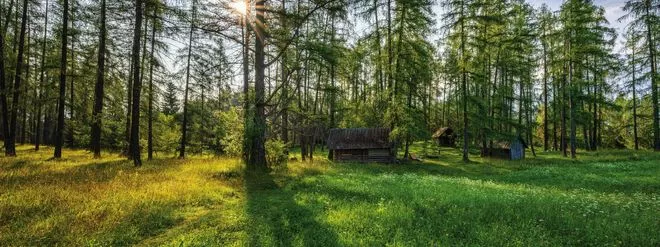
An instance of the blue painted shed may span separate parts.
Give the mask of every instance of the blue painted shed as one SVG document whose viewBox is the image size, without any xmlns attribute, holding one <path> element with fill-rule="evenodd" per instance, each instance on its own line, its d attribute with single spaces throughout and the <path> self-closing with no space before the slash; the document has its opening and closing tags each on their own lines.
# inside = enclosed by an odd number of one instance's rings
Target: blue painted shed
<svg viewBox="0 0 660 247">
<path fill-rule="evenodd" d="M 525 158 L 525 149 L 527 148 L 527 144 L 525 142 L 522 138 L 515 138 L 509 141 L 502 141 L 498 142 L 492 147 L 487 147 L 482 149 L 482 157 L 488 157 L 505 159 L 516 160 L 520 160 Z"/>
<path fill-rule="evenodd" d="M 517 138 L 510 142 L 510 159 L 513 160 L 520 160 L 525 158 L 525 151 L 526 145 L 523 140 L 519 139 L 521 138 Z"/>
</svg>

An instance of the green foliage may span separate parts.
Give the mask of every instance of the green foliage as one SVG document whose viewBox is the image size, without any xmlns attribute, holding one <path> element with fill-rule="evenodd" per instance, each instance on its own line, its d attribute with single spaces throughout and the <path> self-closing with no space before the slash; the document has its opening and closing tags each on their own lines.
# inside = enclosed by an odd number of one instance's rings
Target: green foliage
<svg viewBox="0 0 660 247">
<path fill-rule="evenodd" d="M 231 157 L 239 157 L 242 155 L 244 138 L 244 128 L 241 110 L 233 106 L 227 111 L 219 111 L 214 113 L 219 117 L 219 125 L 215 127 L 216 134 L 220 139 L 220 145 L 222 152 Z"/>
<path fill-rule="evenodd" d="M 288 158 L 287 152 L 287 148 L 285 143 L 278 139 L 270 139 L 265 142 L 266 155 L 266 159 L 268 167 L 275 170 L 280 169 L 285 166 Z"/>
<path fill-rule="evenodd" d="M 168 115 L 164 113 L 158 113 L 155 118 L 154 126 L 154 151 L 158 153 L 159 152 L 165 154 L 170 154 L 174 155 L 179 144 L 180 136 L 180 124 L 173 115 Z M 147 128 L 143 128 L 144 131 Z"/>
</svg>

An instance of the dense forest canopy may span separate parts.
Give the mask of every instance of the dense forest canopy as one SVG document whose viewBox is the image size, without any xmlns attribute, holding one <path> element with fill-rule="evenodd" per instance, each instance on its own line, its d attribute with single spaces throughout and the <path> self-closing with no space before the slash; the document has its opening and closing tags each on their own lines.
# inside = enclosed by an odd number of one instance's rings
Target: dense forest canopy
<svg viewBox="0 0 660 247">
<path fill-rule="evenodd" d="M 598 1 L 570 0 L 548 5 L 531 4 L 521 0 L 322 0 L 240 1 L 194 0 L 186 1 L 154 0 L 0 0 L 0 123 L 6 156 L 16 156 L 15 144 L 55 145 L 54 157 L 60 158 L 62 146 L 90 149 L 99 158 L 103 149 L 120 151 L 140 166 L 142 154 L 167 156 L 208 153 L 243 157 L 250 169 L 260 170 L 281 159 L 289 148 L 300 147 L 304 158 L 323 143 L 330 128 L 383 127 L 392 129 L 390 138 L 408 159 L 410 143 L 429 140 L 436 129 L 449 126 L 456 130 L 464 160 L 470 160 L 470 150 L 486 150 L 499 142 L 518 138 L 529 144 L 531 151 L 561 150 L 564 156 L 576 157 L 576 149 L 589 151 L 606 148 L 660 149 L 657 55 L 660 6 L 659 0 L 630 0 L 606 9 Z"/>
</svg>

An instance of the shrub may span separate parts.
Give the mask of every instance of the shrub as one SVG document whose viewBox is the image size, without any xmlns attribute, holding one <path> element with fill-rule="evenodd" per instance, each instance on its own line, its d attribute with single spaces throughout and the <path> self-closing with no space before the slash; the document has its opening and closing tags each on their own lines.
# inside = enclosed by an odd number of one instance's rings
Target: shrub
<svg viewBox="0 0 660 247">
<path fill-rule="evenodd" d="M 270 139 L 272 140 L 267 140 L 265 145 L 266 151 L 266 160 L 269 167 L 273 169 L 277 169 L 283 167 L 286 163 L 288 156 L 286 153 L 286 144 L 281 141 L 282 140 L 276 139 Z"/>
</svg>

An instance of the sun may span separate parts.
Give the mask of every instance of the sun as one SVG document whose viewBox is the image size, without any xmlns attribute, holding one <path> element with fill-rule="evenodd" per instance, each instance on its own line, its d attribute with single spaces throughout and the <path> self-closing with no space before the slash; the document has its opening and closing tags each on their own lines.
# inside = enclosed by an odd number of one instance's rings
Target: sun
<svg viewBox="0 0 660 247">
<path fill-rule="evenodd" d="M 230 1 L 229 5 L 232 9 L 242 15 L 246 15 L 247 13 L 247 7 L 245 2 L 240 0 L 235 1 L 231 2 Z"/>
</svg>

